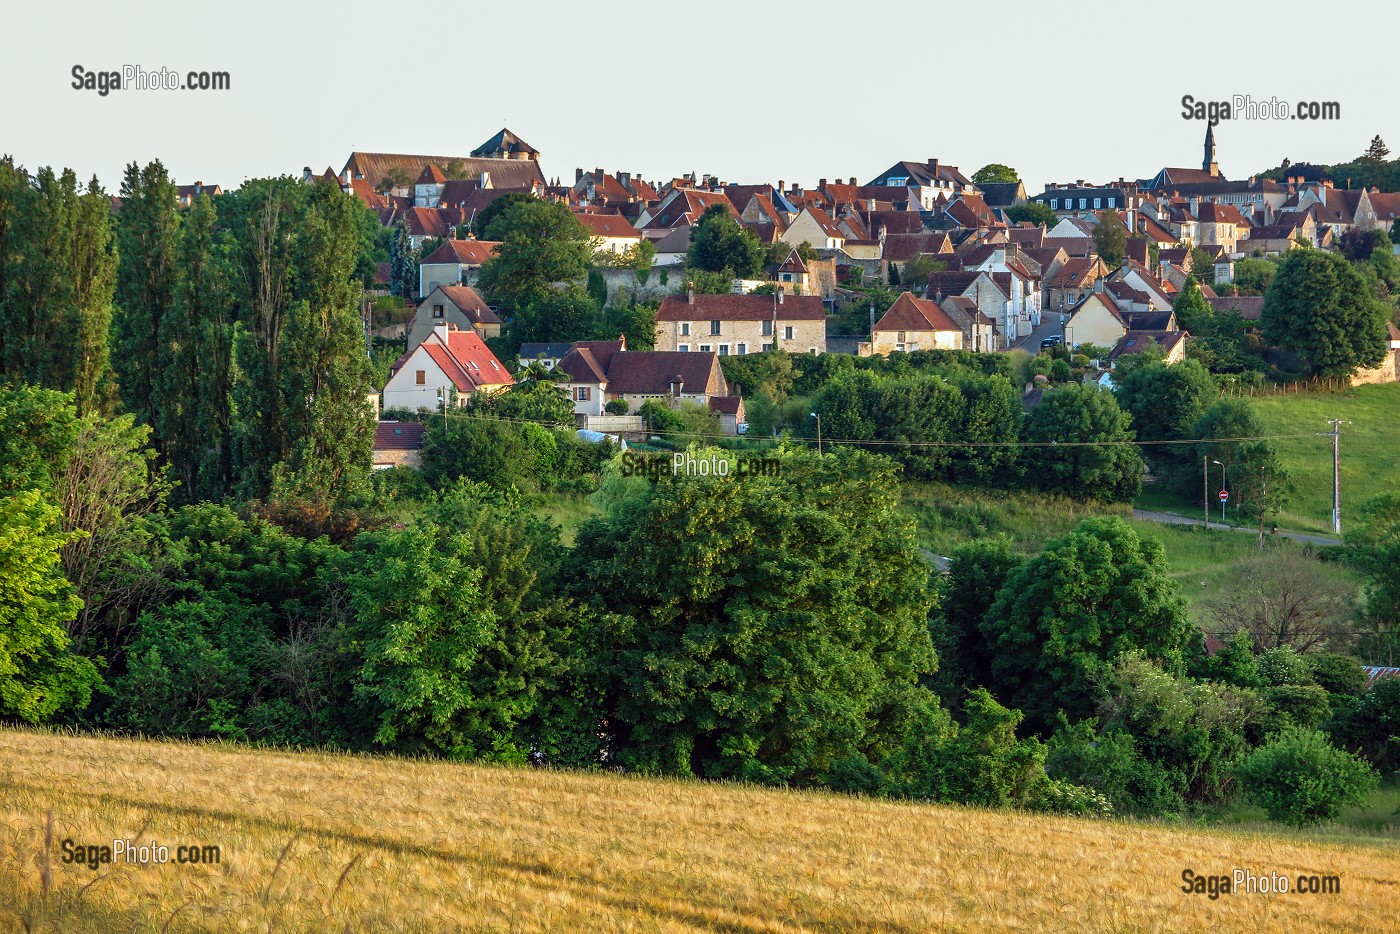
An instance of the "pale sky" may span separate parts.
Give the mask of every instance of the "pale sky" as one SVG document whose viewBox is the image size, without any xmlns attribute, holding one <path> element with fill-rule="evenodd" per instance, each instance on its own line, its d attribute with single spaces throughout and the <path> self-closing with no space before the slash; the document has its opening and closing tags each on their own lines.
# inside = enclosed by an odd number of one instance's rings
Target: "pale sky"
<svg viewBox="0 0 1400 934">
<path fill-rule="evenodd" d="M 30 168 L 67 165 L 115 190 L 125 163 L 161 158 L 180 184 L 198 180 L 234 188 L 245 178 L 341 167 L 352 149 L 464 156 L 505 125 L 541 152 L 545 176 L 573 181 L 575 167 L 630 171 L 660 181 L 692 170 L 743 183 L 873 177 L 897 160 L 937 158 L 970 174 L 988 161 L 1013 164 L 1033 194 L 1050 181 L 1148 177 L 1164 166 L 1200 166 L 1205 124 L 1181 118 L 1181 97 L 1338 101 L 1342 120 L 1327 123 L 1227 121 L 1216 127 L 1219 165 L 1234 179 L 1290 159 L 1335 164 L 1358 156 L 1377 132 L 1400 154 L 1400 113 L 1395 90 L 1400 8 L 1391 3 L 1229 3 L 1000 2 L 951 5 L 901 0 L 668 3 L 621 0 L 416 4 L 243 0 L 236 4 L 195 2 L 49 3 L 11 4 L 1 19 L 0 150 Z M 74 64 L 91 71 L 167 68 L 229 71 L 230 91 L 118 91 L 105 97 L 71 88 Z"/>
</svg>

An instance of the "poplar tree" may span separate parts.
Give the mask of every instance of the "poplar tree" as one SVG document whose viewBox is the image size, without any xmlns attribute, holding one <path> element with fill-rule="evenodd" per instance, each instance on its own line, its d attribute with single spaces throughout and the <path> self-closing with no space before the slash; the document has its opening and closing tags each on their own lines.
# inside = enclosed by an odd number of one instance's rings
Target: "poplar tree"
<svg viewBox="0 0 1400 934">
<path fill-rule="evenodd" d="M 176 255 L 179 220 L 177 190 L 162 164 L 156 160 L 141 168 L 134 162 L 127 166 L 120 191 L 122 203 L 117 226 L 117 240 L 120 257 L 116 287 L 115 342 L 115 362 L 123 404 L 141 422 L 156 427 L 161 420 L 160 410 L 168 401 L 161 392 L 159 370 L 167 361 L 161 342 L 161 322 L 172 309 L 177 275 Z M 163 451 L 165 438 L 158 434 L 155 440 L 157 447 Z"/>
</svg>

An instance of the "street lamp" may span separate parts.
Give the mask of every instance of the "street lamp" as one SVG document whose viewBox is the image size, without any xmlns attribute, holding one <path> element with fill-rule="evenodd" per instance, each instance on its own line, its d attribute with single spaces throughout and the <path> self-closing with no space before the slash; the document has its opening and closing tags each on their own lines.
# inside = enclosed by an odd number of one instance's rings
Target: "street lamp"
<svg viewBox="0 0 1400 934">
<path fill-rule="evenodd" d="M 1227 487 L 1226 480 L 1226 468 L 1224 464 L 1216 459 L 1211 462 L 1222 467 L 1222 478 L 1221 489 L 1223 493 Z M 1226 522 L 1226 502 L 1222 498 L 1221 505 L 1221 522 L 1224 526 Z"/>
<path fill-rule="evenodd" d="M 819 456 L 821 455 L 822 451 L 821 420 L 819 413 L 811 412 L 808 416 L 816 418 L 818 450 Z"/>
</svg>

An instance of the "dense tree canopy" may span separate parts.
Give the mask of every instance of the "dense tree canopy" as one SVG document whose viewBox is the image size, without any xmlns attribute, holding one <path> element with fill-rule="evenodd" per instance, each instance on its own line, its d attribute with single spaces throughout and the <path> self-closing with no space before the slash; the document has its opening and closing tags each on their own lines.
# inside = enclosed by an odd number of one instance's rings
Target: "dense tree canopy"
<svg viewBox="0 0 1400 934">
<path fill-rule="evenodd" d="M 687 265 L 703 271 L 723 274 L 729 278 L 748 278 L 757 273 L 764 262 L 765 250 L 754 234 L 743 228 L 724 205 L 713 205 L 704 212 L 693 230 L 687 257 Z"/>
<path fill-rule="evenodd" d="M 1141 486 L 1143 460 L 1131 429 L 1131 415 L 1120 408 L 1112 393 L 1084 384 L 1074 384 L 1051 390 L 1026 418 L 1023 438 L 1038 445 L 1024 452 L 1026 476 L 1042 489 L 1064 493 L 1075 498 L 1125 502 L 1135 497 Z"/>
<path fill-rule="evenodd" d="M 1309 374 L 1326 378 L 1351 376 L 1357 369 L 1379 365 L 1387 347 L 1386 308 L 1374 299 L 1361 275 L 1343 257 L 1317 250 L 1289 251 L 1266 293 L 1261 322 L 1265 340 L 1296 354 Z"/>
</svg>

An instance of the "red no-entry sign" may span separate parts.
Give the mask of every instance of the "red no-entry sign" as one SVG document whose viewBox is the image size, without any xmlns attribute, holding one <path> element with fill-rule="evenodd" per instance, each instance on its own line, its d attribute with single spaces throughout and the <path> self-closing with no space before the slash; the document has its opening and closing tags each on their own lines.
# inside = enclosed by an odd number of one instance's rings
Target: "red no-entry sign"
<svg viewBox="0 0 1400 934">
<path fill-rule="evenodd" d="M 1221 490 L 1218 495 L 1221 503 L 1227 503 L 1229 496 L 1228 491 L 1225 490 Z"/>
</svg>

